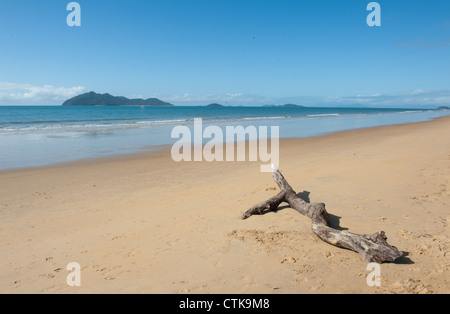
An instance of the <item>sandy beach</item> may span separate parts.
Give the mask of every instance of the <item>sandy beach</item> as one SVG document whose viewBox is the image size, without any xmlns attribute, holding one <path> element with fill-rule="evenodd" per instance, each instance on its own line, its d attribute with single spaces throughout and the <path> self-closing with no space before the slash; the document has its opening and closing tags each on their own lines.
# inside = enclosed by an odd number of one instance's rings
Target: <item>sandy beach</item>
<svg viewBox="0 0 450 314">
<path fill-rule="evenodd" d="M 357 253 L 337 248 L 323 242 L 312 233 L 310 219 L 287 207 L 242 221 L 240 216 L 254 204 L 274 196 L 279 191 L 270 174 L 259 172 L 260 163 L 240 162 L 188 162 L 174 163 L 168 150 L 62 164 L 49 167 L 0 172 L 0 293 L 263 293 L 450 293 L 449 227 L 450 217 L 450 116 L 433 121 L 342 132 L 313 138 L 280 140 L 280 169 L 294 189 L 312 202 L 326 203 L 328 212 L 339 218 L 339 226 L 351 232 L 365 234 L 385 230 L 389 242 L 405 253 L 396 263 L 382 264 L 381 269 L 381 287 L 369 287 L 366 282 L 368 263 Z M 81 265 L 81 287 L 67 287 L 67 265 L 73 261 Z"/>
</svg>

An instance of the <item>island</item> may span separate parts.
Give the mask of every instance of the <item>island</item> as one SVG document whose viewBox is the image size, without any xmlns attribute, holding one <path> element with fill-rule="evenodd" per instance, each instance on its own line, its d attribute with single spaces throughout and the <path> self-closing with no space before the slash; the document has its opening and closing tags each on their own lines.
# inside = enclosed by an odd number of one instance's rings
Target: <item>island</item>
<svg viewBox="0 0 450 314">
<path fill-rule="evenodd" d="M 61 106 L 150 106 L 169 107 L 173 107 L 174 105 L 160 100 L 156 98 L 142 99 L 131 99 L 121 96 L 117 97 L 109 94 L 101 94 L 91 91 L 91 92 L 80 95 L 72 98 L 64 102 Z"/>
<path fill-rule="evenodd" d="M 222 105 L 217 103 L 214 103 L 207 105 L 207 107 L 225 107 Z"/>
<path fill-rule="evenodd" d="M 446 106 L 441 106 L 436 109 L 438 110 L 450 110 L 450 107 Z"/>
<path fill-rule="evenodd" d="M 285 104 L 283 105 L 265 105 L 262 107 L 272 108 L 276 107 L 281 108 L 279 107 L 284 108 L 305 108 L 304 106 L 293 104 Z"/>
</svg>

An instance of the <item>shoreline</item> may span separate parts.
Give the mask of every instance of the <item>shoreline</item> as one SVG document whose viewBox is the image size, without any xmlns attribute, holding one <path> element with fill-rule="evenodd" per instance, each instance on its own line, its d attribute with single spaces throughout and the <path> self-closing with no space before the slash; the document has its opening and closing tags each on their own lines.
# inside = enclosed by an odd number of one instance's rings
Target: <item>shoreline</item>
<svg viewBox="0 0 450 314">
<path fill-rule="evenodd" d="M 381 265 L 382 287 L 367 287 L 367 263 L 356 253 L 331 246 L 314 237 L 309 219 L 286 207 L 243 221 L 239 217 L 250 207 L 275 195 L 278 190 L 269 173 L 260 173 L 260 162 L 174 162 L 166 150 L 79 161 L 34 168 L 0 171 L 0 293 L 229 293 L 233 294 L 312 293 L 449 293 L 449 274 L 450 170 L 450 116 L 429 121 L 343 131 L 308 138 L 280 139 L 280 168 L 294 189 L 312 202 L 324 202 L 336 225 L 349 232 L 367 234 L 384 230 L 390 243 L 405 253 L 396 263 Z M 78 288 L 68 288 L 66 265 L 74 261 L 81 265 L 82 285 Z"/>
<path fill-rule="evenodd" d="M 127 153 L 115 155 L 85 158 L 69 161 L 57 162 L 52 164 L 40 166 L 22 167 L 7 169 L 0 169 L 0 174 L 14 172 L 60 167 L 67 167 L 92 164 L 100 164 L 104 162 L 108 162 L 124 160 L 125 161 L 129 159 L 132 160 L 143 158 L 150 158 L 163 155 L 170 155 L 172 144 L 164 144 L 160 145 L 157 145 L 145 148 L 145 150 L 141 152 Z M 338 135 L 342 135 L 355 133 L 359 133 L 372 130 L 378 130 L 386 129 L 393 127 L 430 123 L 444 119 L 450 119 L 450 113 L 449 115 L 432 118 L 431 120 L 426 121 L 402 123 L 389 125 L 373 126 L 354 129 L 336 131 L 328 133 L 304 137 L 287 137 L 279 139 L 281 147 L 283 142 L 289 143 L 289 142 L 293 141 L 313 139 Z M 246 148 L 249 142 L 247 139 L 245 142 Z M 248 150 L 246 149 L 246 154 L 248 154 Z M 207 162 L 203 160 L 202 162 Z"/>
<path fill-rule="evenodd" d="M 92 158 L 112 157 L 154 150 L 158 150 L 160 145 L 167 146 L 177 142 L 170 136 L 176 124 L 153 125 L 149 120 L 140 126 L 141 122 L 131 123 L 121 122 L 113 128 L 114 123 L 108 127 L 88 124 L 69 126 L 64 129 L 64 118 L 61 125 L 57 128 L 38 125 L 35 132 L 16 133 L 7 131 L 0 136 L 2 140 L 0 144 L 0 171 L 12 169 L 23 169 L 63 163 Z M 285 116 L 289 113 L 270 113 L 274 115 L 263 119 L 246 118 L 232 122 L 226 120 L 221 121 L 202 121 L 202 126 L 219 126 L 224 133 L 227 126 L 259 127 L 261 133 L 260 127 L 279 127 L 280 138 L 302 138 L 339 132 L 345 130 L 428 121 L 439 116 L 448 115 L 448 112 L 432 111 L 433 112 L 399 113 L 388 114 L 384 111 L 379 114 L 348 115 L 341 112 L 330 117 L 323 117 L 323 113 L 319 114 L 320 118 L 297 117 L 285 118 L 281 120 L 270 120 L 278 115 Z M 192 130 L 193 126 L 191 122 L 187 123 L 185 117 L 181 120 L 165 120 L 170 117 L 161 117 L 162 121 L 186 121 L 179 125 Z M 79 119 L 85 119 L 86 113 L 74 112 L 80 115 Z M 178 115 L 180 119 L 186 115 L 182 110 Z M 250 117 L 256 112 L 243 114 Z M 136 116 L 137 112 L 131 112 L 132 117 Z M 321 110 L 311 113 L 318 114 Z M 202 142 L 208 142 L 206 138 Z"/>
</svg>

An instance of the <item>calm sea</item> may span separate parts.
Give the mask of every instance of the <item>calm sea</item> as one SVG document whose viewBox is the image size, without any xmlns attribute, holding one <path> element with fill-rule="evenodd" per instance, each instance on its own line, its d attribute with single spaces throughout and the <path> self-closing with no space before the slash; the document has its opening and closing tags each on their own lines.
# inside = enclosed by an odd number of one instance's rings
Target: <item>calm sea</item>
<svg viewBox="0 0 450 314">
<path fill-rule="evenodd" d="M 370 109 L 364 108 L 297 108 L 275 107 L 49 107 L 34 107 L 0 107 L 0 170 L 48 165 L 62 162 L 132 153 L 156 149 L 162 145 L 169 145 L 178 140 L 170 138 L 173 127 L 180 125 L 192 126 L 194 118 L 202 118 L 205 125 L 217 125 L 222 127 L 230 125 L 280 126 L 280 137 L 285 138 L 314 136 L 339 131 L 385 125 L 425 121 L 433 118 L 450 114 L 449 110 Z"/>
</svg>

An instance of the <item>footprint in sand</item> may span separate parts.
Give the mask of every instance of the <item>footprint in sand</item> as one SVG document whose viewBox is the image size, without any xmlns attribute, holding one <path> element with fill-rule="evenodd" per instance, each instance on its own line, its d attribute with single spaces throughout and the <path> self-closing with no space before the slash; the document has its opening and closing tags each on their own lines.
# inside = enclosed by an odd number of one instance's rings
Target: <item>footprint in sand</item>
<svg viewBox="0 0 450 314">
<path fill-rule="evenodd" d="M 282 264 L 289 264 L 291 265 L 296 263 L 298 261 L 293 257 L 288 257 L 290 258 L 286 258 L 281 261 Z"/>
<path fill-rule="evenodd" d="M 132 249 L 134 250 L 131 250 L 125 254 L 124 253 L 124 257 L 129 258 L 134 258 L 139 252 L 140 251 L 136 249 Z"/>
<path fill-rule="evenodd" d="M 297 274 L 308 273 L 313 272 L 315 269 L 316 268 L 312 265 L 306 264 L 304 264 L 300 266 L 300 268 L 295 270 L 295 271 Z"/>
<path fill-rule="evenodd" d="M 112 267 L 102 267 L 99 265 L 95 265 L 91 267 L 97 272 L 99 272 L 103 274 L 105 280 L 110 280 L 108 281 L 116 280 L 117 276 L 117 275 L 121 274 L 118 272 L 123 266 L 124 265 L 120 265 Z"/>
<path fill-rule="evenodd" d="M 330 252 L 330 251 L 326 251 L 325 253 L 325 257 L 328 258 L 330 258 L 334 256 L 335 255 Z"/>
<path fill-rule="evenodd" d="M 411 238 L 412 234 L 412 232 L 408 230 L 402 229 L 398 230 L 397 231 L 397 235 L 398 235 L 405 238 Z"/>
<path fill-rule="evenodd" d="M 190 293 L 190 289 L 185 288 L 178 291 L 180 292 L 178 293 L 182 294 L 186 294 Z"/>
<path fill-rule="evenodd" d="M 55 278 L 55 275 L 53 274 L 43 274 L 39 275 L 39 277 L 44 278 L 51 279 Z"/>
<path fill-rule="evenodd" d="M 419 280 L 411 279 L 412 278 L 398 282 L 397 282 L 393 285 L 396 289 L 398 291 L 401 293 L 426 294 L 432 294 L 433 292 L 431 286 L 424 284 Z"/>
</svg>

